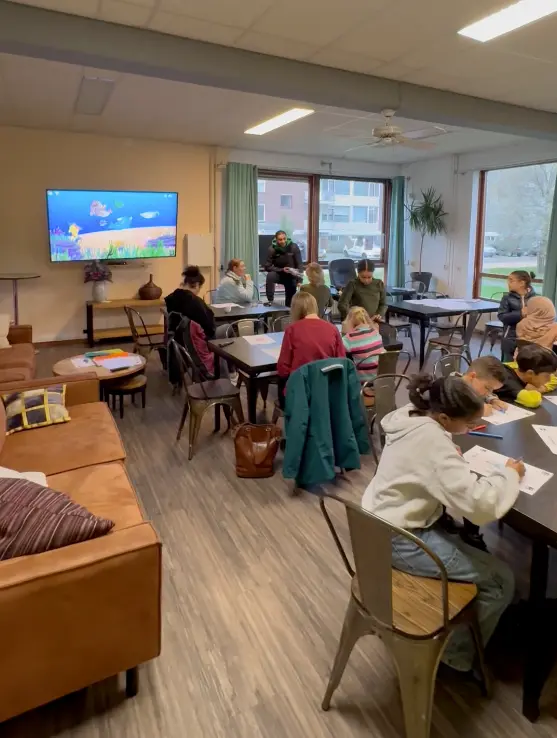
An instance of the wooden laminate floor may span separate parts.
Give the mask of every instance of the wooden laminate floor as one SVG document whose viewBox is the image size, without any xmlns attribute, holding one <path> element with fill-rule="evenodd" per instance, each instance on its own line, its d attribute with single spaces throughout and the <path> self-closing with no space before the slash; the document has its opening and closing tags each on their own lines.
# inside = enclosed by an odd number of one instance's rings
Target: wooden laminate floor
<svg viewBox="0 0 557 738">
<path fill-rule="evenodd" d="M 114 679 L 57 701 L 0 726 L 1 738 L 259 738 L 397 738 L 403 735 L 400 700 L 393 665 L 381 642 L 369 636 L 356 647 L 328 714 L 321 711 L 320 704 L 338 640 L 349 589 L 344 570 L 321 517 L 315 497 L 308 494 L 292 499 L 280 472 L 268 480 L 241 480 L 235 477 L 231 436 L 211 435 L 209 417 L 201 433 L 197 453 L 188 463 L 186 441 L 174 442 L 183 400 L 172 396 L 155 355 L 148 364 L 147 410 L 127 406 L 124 421 L 117 420 L 128 452 L 128 468 L 147 516 L 151 518 L 164 543 L 163 648 L 160 658 L 141 668 L 139 696 L 127 701 L 122 695 L 123 681 Z M 520 684 L 517 676 L 509 673 L 497 683 L 492 701 L 482 699 L 473 685 L 456 678 L 437 683 L 432 738 L 517 738 L 554 736 L 557 729 L 557 683 L 547 685 L 542 719 L 534 726 L 520 715 Z M 488 544 L 512 563 L 524 590 L 530 545 L 506 529 L 502 537 L 489 530 Z M 363 469 L 341 484 L 342 493 L 357 500 L 373 473 L 373 464 L 367 460 Z M 54 361 L 80 351 L 76 346 L 40 349 L 39 375 L 48 375 Z"/>
</svg>

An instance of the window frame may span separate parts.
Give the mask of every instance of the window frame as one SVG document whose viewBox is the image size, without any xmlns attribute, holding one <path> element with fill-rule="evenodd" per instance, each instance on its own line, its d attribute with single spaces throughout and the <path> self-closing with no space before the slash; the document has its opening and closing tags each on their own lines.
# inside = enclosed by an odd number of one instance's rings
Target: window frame
<svg viewBox="0 0 557 738">
<path fill-rule="evenodd" d="M 502 167 L 494 169 L 486 169 L 480 171 L 478 191 L 477 214 L 475 242 L 473 293 L 474 298 L 479 298 L 481 293 L 481 284 L 483 278 L 498 280 L 502 281 L 502 291 L 506 292 L 504 285 L 507 279 L 507 275 L 496 274 L 483 271 L 483 255 L 485 232 L 485 218 L 487 186 L 487 176 L 490 171 L 499 171 L 505 169 L 519 168 L 515 166 L 510 167 Z M 537 277 L 531 281 L 535 284 L 543 284 L 543 279 Z M 521 165 L 523 166 L 532 166 L 533 163 Z"/>
<path fill-rule="evenodd" d="M 260 179 L 258 175 L 257 184 L 257 194 L 264 194 L 266 191 L 266 183 L 264 179 Z M 262 185 L 262 189 L 259 188 L 260 184 Z"/>
</svg>

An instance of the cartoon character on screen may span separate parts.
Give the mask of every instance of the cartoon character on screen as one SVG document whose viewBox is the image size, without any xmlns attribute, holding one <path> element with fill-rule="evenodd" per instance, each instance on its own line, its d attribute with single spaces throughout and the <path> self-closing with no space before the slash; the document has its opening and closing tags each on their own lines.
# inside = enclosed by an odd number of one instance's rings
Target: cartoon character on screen
<svg viewBox="0 0 557 738">
<path fill-rule="evenodd" d="M 81 227 L 74 223 L 69 225 L 68 231 L 70 238 L 70 240 L 77 244 L 79 244 L 81 240 L 79 234 L 82 229 Z"/>
<path fill-rule="evenodd" d="M 104 218 L 108 217 L 112 212 L 106 205 L 97 200 L 91 201 L 90 210 L 90 216 L 95 216 L 99 217 Z"/>
</svg>

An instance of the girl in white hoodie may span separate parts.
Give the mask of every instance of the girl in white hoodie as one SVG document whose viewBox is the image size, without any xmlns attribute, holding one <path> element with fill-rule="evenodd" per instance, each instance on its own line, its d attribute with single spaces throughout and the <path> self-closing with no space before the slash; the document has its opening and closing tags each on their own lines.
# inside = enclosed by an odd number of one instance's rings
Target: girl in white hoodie
<svg viewBox="0 0 557 738">
<path fill-rule="evenodd" d="M 419 374 L 408 384 L 411 403 L 387 415 L 382 422 L 386 443 L 376 474 L 363 495 L 362 507 L 392 524 L 412 532 L 441 558 L 450 580 L 474 582 L 478 588 L 477 609 L 484 642 L 489 640 L 503 612 L 512 600 L 514 593 L 514 577 L 508 566 L 494 556 L 469 546 L 456 535 L 446 532 L 439 524 L 444 505 L 452 512 L 480 525 L 499 519 L 514 505 L 519 493 L 519 481 L 525 471 L 523 463 L 509 458 L 505 467 L 494 469 L 491 475 L 479 478 L 471 472 L 458 447 L 453 443 L 452 434 L 463 434 L 480 424 L 484 401 L 464 379 L 455 376 L 438 379 Z M 438 570 L 433 560 L 418 546 L 402 536 L 393 537 L 393 567 L 412 574 L 438 578 Z M 441 660 L 458 671 L 469 671 L 472 667 L 474 648 L 469 630 L 463 627 L 453 633 Z"/>
</svg>

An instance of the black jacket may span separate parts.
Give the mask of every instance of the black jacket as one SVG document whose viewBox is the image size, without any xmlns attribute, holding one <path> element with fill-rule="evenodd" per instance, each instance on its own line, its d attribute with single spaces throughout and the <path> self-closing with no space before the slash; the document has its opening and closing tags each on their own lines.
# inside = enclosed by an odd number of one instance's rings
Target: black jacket
<svg viewBox="0 0 557 738">
<path fill-rule="evenodd" d="M 215 323 L 214 314 L 201 298 L 195 295 L 191 291 L 181 288 L 179 288 L 165 298 L 167 311 L 177 313 L 199 324 L 203 330 L 208 340 L 215 338 Z M 169 329 L 172 331 L 176 329 L 177 325 L 169 325 Z"/>
<path fill-rule="evenodd" d="M 498 313 L 498 317 L 504 326 L 504 330 L 503 337 L 509 339 L 516 339 L 516 325 L 522 318 L 521 309 L 522 311 L 522 298 L 517 292 L 508 292 L 501 300 Z M 525 303 L 532 297 L 536 295 L 535 291 L 532 288 L 524 297 Z"/>
<path fill-rule="evenodd" d="M 265 271 L 270 272 L 282 270 L 286 267 L 292 268 L 297 270 L 301 270 L 303 265 L 299 248 L 296 243 L 290 242 L 287 246 L 285 251 L 281 253 L 275 250 L 273 246 L 269 247 L 267 258 L 264 267 Z"/>
</svg>

